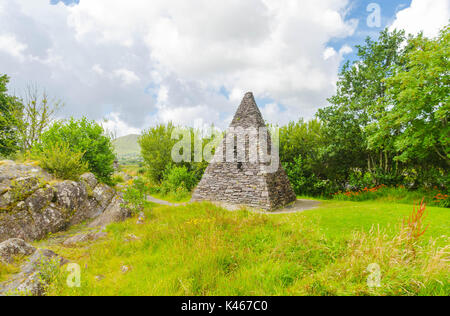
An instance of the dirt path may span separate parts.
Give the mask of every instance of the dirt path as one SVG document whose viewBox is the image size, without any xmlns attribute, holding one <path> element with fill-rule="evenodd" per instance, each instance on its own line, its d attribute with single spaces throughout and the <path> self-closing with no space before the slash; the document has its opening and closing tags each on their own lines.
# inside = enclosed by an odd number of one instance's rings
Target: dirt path
<svg viewBox="0 0 450 316">
<path fill-rule="evenodd" d="M 165 206 L 173 206 L 175 207 L 180 206 L 184 206 L 188 203 L 173 203 L 163 200 L 161 200 L 151 196 L 147 196 L 147 200 L 154 203 Z"/>
<path fill-rule="evenodd" d="M 296 202 L 288 206 L 288 207 L 271 212 L 258 210 L 253 208 L 252 211 L 271 215 L 280 214 L 296 213 L 317 208 L 321 203 L 317 201 L 311 200 L 298 199 Z M 151 196 L 147 196 L 148 201 L 161 205 L 166 206 L 172 206 L 174 207 L 187 205 L 189 203 L 173 203 L 163 200 L 158 199 Z M 213 204 L 215 204 L 231 211 L 235 211 L 240 209 L 243 207 L 241 206 L 218 202 Z"/>
<path fill-rule="evenodd" d="M 294 213 L 301 212 L 318 208 L 320 204 L 320 202 L 319 201 L 300 199 L 299 198 L 296 202 L 289 206 L 285 208 L 278 210 L 274 212 L 267 212 L 265 213 L 272 214 L 281 214 Z"/>
</svg>

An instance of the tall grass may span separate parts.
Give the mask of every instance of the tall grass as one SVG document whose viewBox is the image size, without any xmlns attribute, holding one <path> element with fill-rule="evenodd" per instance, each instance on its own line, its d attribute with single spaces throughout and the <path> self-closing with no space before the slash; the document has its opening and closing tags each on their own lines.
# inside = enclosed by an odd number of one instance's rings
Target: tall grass
<svg viewBox="0 0 450 316">
<path fill-rule="evenodd" d="M 135 219 L 108 227 L 109 239 L 94 245 L 81 245 L 77 248 L 53 247 L 55 251 L 80 264 L 82 268 L 82 284 L 80 288 L 68 288 L 63 277 L 50 289 L 50 295 L 446 295 L 450 294 L 449 281 L 449 246 L 439 247 L 435 240 L 422 236 L 412 241 L 408 234 L 408 227 L 399 222 L 395 236 L 375 227 L 370 232 L 355 232 L 348 238 L 333 238 L 322 233 L 318 222 L 302 214 L 292 214 L 281 216 L 271 216 L 251 213 L 246 211 L 230 212 L 207 203 L 174 208 L 157 206 L 152 212 L 147 211 L 147 224 L 138 226 Z M 374 267 L 379 267 L 380 287 L 368 286 L 368 279 L 372 277 Z"/>
</svg>

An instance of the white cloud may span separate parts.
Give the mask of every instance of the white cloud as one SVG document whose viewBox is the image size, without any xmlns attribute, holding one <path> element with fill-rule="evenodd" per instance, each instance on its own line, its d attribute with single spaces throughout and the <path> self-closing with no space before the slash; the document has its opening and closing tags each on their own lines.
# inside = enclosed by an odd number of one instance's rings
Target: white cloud
<svg viewBox="0 0 450 316">
<path fill-rule="evenodd" d="M 128 131 L 130 126 L 143 127 L 147 124 L 170 120 L 180 123 L 192 124 L 199 120 L 225 127 L 245 92 L 252 90 L 257 98 L 272 100 L 285 110 L 270 114 L 266 119 L 284 121 L 310 115 L 319 107 L 327 104 L 326 100 L 334 91 L 338 69 L 344 55 L 350 51 L 349 47 L 329 48 L 328 43 L 335 38 L 347 38 L 354 33 L 358 21 L 346 19 L 346 12 L 351 0 L 245 0 L 212 1 L 208 0 L 131 0 L 97 0 L 81 1 L 77 6 L 50 6 L 47 0 L 0 0 L 0 29 L 15 36 L 16 42 L 26 44 L 14 52 L 18 56 L 26 54 L 34 57 L 24 59 L 22 66 L 0 58 L 0 69 L 13 75 L 14 84 L 18 87 L 29 81 L 37 82 L 66 103 L 65 115 L 86 115 L 98 120 L 109 112 L 116 127 Z"/>
<path fill-rule="evenodd" d="M 92 68 L 93 71 L 97 74 L 101 76 L 104 75 L 105 71 L 103 69 L 99 64 L 95 64 Z"/>
<path fill-rule="evenodd" d="M 118 137 L 125 136 L 131 134 L 140 134 L 141 130 L 130 126 L 122 120 L 120 116 L 122 116 L 118 113 L 113 112 L 106 116 L 105 119 L 98 121 L 103 127 L 107 133 L 111 133 Z"/>
<path fill-rule="evenodd" d="M 140 81 L 139 77 L 132 71 L 124 68 L 120 69 L 118 69 L 113 72 L 114 77 L 121 79 L 124 84 L 126 85 L 130 85 Z"/>
<path fill-rule="evenodd" d="M 337 56 L 339 61 L 343 58 L 343 56 L 352 52 L 353 50 L 350 46 L 346 45 L 345 45 L 340 48 L 339 53 L 337 53 L 335 49 L 331 47 L 328 47 L 324 50 L 323 55 L 324 60 L 328 60 L 329 59 Z"/>
<path fill-rule="evenodd" d="M 327 47 L 323 53 L 323 56 L 324 60 L 328 60 L 330 58 L 336 55 L 337 54 L 335 49 L 331 47 Z"/>
<path fill-rule="evenodd" d="M 339 53 L 341 57 L 347 54 L 350 54 L 353 50 L 350 46 L 346 45 L 342 46 L 339 52 Z"/>
<path fill-rule="evenodd" d="M 411 6 L 402 10 L 397 13 L 396 18 L 392 25 L 391 24 L 390 29 L 404 29 L 407 33 L 416 34 L 423 31 L 425 36 L 429 37 L 433 37 L 437 36 L 440 29 L 449 23 L 450 15 L 450 0 L 412 0 Z"/>
<path fill-rule="evenodd" d="M 24 52 L 27 48 L 27 45 L 22 43 L 18 41 L 14 35 L 6 34 L 4 35 L 0 35 L 0 52 L 3 52 L 8 54 L 16 58 L 20 61 L 23 62 L 25 59 Z"/>
</svg>

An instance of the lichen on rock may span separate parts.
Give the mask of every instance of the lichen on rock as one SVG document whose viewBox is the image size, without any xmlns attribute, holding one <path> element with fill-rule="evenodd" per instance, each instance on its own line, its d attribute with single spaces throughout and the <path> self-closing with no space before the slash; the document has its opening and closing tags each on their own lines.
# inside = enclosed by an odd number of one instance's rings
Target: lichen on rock
<svg viewBox="0 0 450 316">
<path fill-rule="evenodd" d="M 48 234 L 62 231 L 73 225 L 77 225 L 86 221 L 94 221 L 94 226 L 103 226 L 115 221 L 121 221 L 132 214 L 122 207 L 123 199 L 114 189 L 104 184 L 99 183 L 93 174 L 87 173 L 81 176 L 79 182 L 69 181 L 57 181 L 39 167 L 15 163 L 10 161 L 0 163 L 0 242 L 13 238 L 20 238 L 27 241 L 40 240 L 45 238 Z"/>
</svg>

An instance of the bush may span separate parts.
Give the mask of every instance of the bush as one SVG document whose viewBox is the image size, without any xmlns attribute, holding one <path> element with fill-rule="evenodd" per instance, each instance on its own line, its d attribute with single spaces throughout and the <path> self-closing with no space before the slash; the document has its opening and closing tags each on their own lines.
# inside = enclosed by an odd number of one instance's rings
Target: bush
<svg viewBox="0 0 450 316">
<path fill-rule="evenodd" d="M 336 191 L 336 186 L 329 180 L 323 180 L 318 177 L 313 173 L 311 169 L 310 164 L 304 162 L 304 161 L 301 156 L 295 159 L 293 163 L 285 163 L 284 167 L 295 193 L 298 195 L 311 195 L 313 196 L 328 195 Z"/>
<path fill-rule="evenodd" d="M 84 153 L 82 157 L 82 161 L 88 164 L 89 170 L 101 181 L 108 184 L 112 184 L 111 177 L 114 171 L 113 165 L 115 158 L 111 141 L 105 134 L 102 126 L 95 122 L 84 118 L 80 120 L 76 120 L 72 118 L 68 122 L 60 121 L 55 122 L 42 136 L 41 143 L 35 146 L 34 151 L 40 153 L 51 151 L 52 147 L 56 144 L 64 143 L 68 144 L 72 152 Z"/>
<path fill-rule="evenodd" d="M 112 177 L 111 182 L 114 186 L 115 185 L 122 183 L 126 182 L 125 181 L 122 175 L 118 174 L 116 174 Z"/>
<path fill-rule="evenodd" d="M 350 173 L 349 179 L 349 183 L 348 183 L 351 188 L 355 190 L 359 190 L 368 187 L 372 187 L 376 185 L 376 181 L 372 173 L 368 172 L 362 173 L 364 172 L 358 171 L 354 171 Z"/>
<path fill-rule="evenodd" d="M 125 207 L 129 208 L 132 212 L 137 213 L 141 212 L 146 207 L 150 204 L 147 201 L 147 195 L 149 191 L 148 187 L 145 181 L 141 178 L 136 178 L 131 185 L 127 186 L 124 191 L 124 195 Z"/>
<path fill-rule="evenodd" d="M 182 167 L 168 167 L 164 174 L 164 179 L 161 185 L 161 193 L 165 194 L 170 193 L 174 193 L 179 192 L 177 193 L 184 194 L 190 192 L 195 186 L 197 182 L 196 178 L 194 173 L 189 172 L 187 168 L 184 166 Z"/>
<path fill-rule="evenodd" d="M 44 148 L 44 149 L 40 154 L 39 158 L 42 168 L 46 170 L 57 177 L 57 178 L 77 181 L 81 175 L 88 170 L 88 163 L 83 161 L 83 157 L 84 153 L 80 152 L 73 152 L 67 143 L 56 143 Z"/>
</svg>

